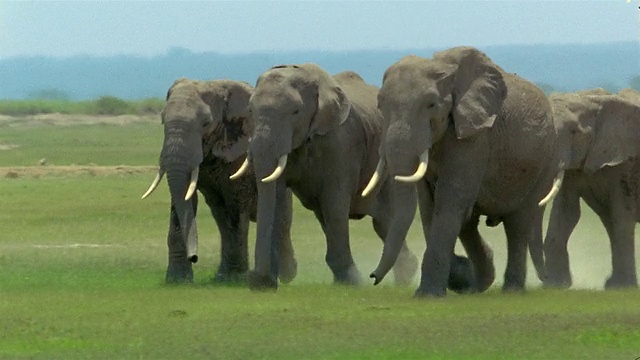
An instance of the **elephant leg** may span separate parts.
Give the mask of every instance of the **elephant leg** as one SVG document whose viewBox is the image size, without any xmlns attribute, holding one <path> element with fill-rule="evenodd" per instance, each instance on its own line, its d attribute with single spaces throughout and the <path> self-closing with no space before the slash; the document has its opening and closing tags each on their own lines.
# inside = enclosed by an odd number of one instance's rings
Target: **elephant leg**
<svg viewBox="0 0 640 360">
<path fill-rule="evenodd" d="M 178 283 L 193 282 L 193 274 L 192 263 L 187 258 L 187 252 L 182 230 L 179 224 L 178 216 L 175 207 L 171 204 L 169 226 L 167 240 L 168 250 L 168 266 L 166 271 L 165 280 L 168 283 Z"/>
<path fill-rule="evenodd" d="M 441 157 L 438 161 L 438 178 L 435 186 L 433 214 L 426 238 L 427 244 L 422 263 L 422 278 L 415 296 L 445 296 L 450 272 L 451 260 L 455 244 L 464 221 L 475 202 L 484 177 L 489 155 L 488 134 L 481 134 L 472 141 L 457 141 L 452 133 L 447 132 L 443 141 L 441 151 Z"/>
<path fill-rule="evenodd" d="M 607 280 L 605 284 L 605 289 L 610 289 L 630 287 L 638 287 L 635 260 L 635 248 L 634 244 L 635 222 L 631 213 L 627 210 L 620 208 L 619 204 L 612 204 L 612 211 L 601 218 L 609 236 L 611 249 L 612 274 Z"/>
<path fill-rule="evenodd" d="M 466 293 L 475 291 L 477 281 L 473 272 L 473 264 L 466 258 L 451 253 L 452 259 L 450 266 L 450 271 L 447 286 L 448 289 L 458 293 Z M 423 232 L 425 239 L 428 235 L 431 224 L 431 220 L 433 215 L 435 179 L 428 176 L 416 183 L 418 198 L 419 211 L 420 215 Z"/>
<path fill-rule="evenodd" d="M 217 224 L 219 230 L 221 242 L 220 264 L 214 279 L 215 281 L 226 282 L 234 282 L 243 280 L 248 270 L 248 251 L 247 244 L 249 221 L 249 214 L 245 212 L 241 212 L 232 206 L 219 205 L 210 206 L 212 214 Z"/>
<path fill-rule="evenodd" d="M 395 264 L 394 264 L 393 269 L 396 285 L 410 285 L 418 267 L 418 260 L 408 247 L 406 241 L 404 241 Z M 386 238 L 390 225 L 390 220 L 386 216 L 381 218 L 374 218 L 372 222 L 374 230 L 379 237 L 384 240 Z"/>
<path fill-rule="evenodd" d="M 463 246 L 473 265 L 473 271 L 475 280 L 475 291 L 479 292 L 483 292 L 492 285 L 495 279 L 495 268 L 493 262 L 493 253 L 491 249 L 482 237 L 478 230 L 479 216 L 474 213 L 462 226 L 459 237 Z"/>
<path fill-rule="evenodd" d="M 527 263 L 527 252 L 528 244 L 532 241 L 535 231 L 534 227 L 537 208 L 518 211 L 505 217 L 504 221 L 504 225 L 507 241 L 507 264 L 504 276 L 503 291 L 522 291 L 525 287 Z"/>
<path fill-rule="evenodd" d="M 274 241 L 279 244 L 279 255 L 280 259 L 279 264 L 279 279 L 284 283 L 289 283 L 297 276 L 297 263 L 295 256 L 291 238 L 292 210 L 292 194 L 290 190 L 286 190 L 285 199 L 282 208 L 282 217 L 277 217 L 273 233 Z"/>
<path fill-rule="evenodd" d="M 548 227 L 544 242 L 545 273 L 544 287 L 560 287 L 567 288 L 571 286 L 572 282 L 567 245 L 569 238 L 580 218 L 580 198 L 575 185 L 569 176 L 565 176 L 564 183 L 560 190 L 553 201 L 552 209 L 550 214 Z"/>
<path fill-rule="evenodd" d="M 354 285 L 358 285 L 363 281 L 353 259 L 350 247 L 349 233 L 348 204 L 339 203 L 340 206 L 335 206 L 330 208 L 326 205 L 322 207 L 320 212 L 316 211 L 316 216 L 321 224 L 324 233 L 326 238 L 327 249 L 325 259 L 334 276 L 334 282 L 343 284 Z M 341 197 L 347 199 L 349 197 Z"/>
</svg>

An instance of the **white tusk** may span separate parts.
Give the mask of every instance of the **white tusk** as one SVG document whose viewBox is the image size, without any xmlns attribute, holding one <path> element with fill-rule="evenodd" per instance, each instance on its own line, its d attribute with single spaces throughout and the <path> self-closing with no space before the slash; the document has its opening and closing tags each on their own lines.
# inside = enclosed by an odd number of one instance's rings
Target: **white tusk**
<svg viewBox="0 0 640 360">
<path fill-rule="evenodd" d="M 199 166 L 196 166 L 191 173 L 191 178 L 190 183 L 185 196 L 185 201 L 189 200 L 192 197 L 196 190 L 197 183 L 199 172 Z"/>
<path fill-rule="evenodd" d="M 235 180 L 240 177 L 245 173 L 249 166 L 249 161 L 248 154 L 247 156 L 239 169 L 233 174 L 228 179 Z"/>
<path fill-rule="evenodd" d="M 260 180 L 264 183 L 268 183 L 276 180 L 280 177 L 284 170 L 287 162 L 287 154 L 285 154 L 280 157 L 276 168 L 271 175 Z"/>
<path fill-rule="evenodd" d="M 415 173 L 409 176 L 403 176 L 397 175 L 393 178 L 398 181 L 407 183 L 416 182 L 423 178 L 426 173 L 428 165 L 428 161 L 429 149 L 427 149 L 421 154 L 419 158 L 420 162 L 417 169 L 416 169 Z"/>
<path fill-rule="evenodd" d="M 148 190 L 147 190 L 141 198 L 142 199 L 144 199 L 149 195 L 156 189 L 160 182 L 165 172 L 162 168 L 159 168 L 155 178 L 152 183 Z"/>
<path fill-rule="evenodd" d="M 564 171 L 561 171 L 554 180 L 553 185 L 550 191 L 538 204 L 538 206 L 542 207 L 543 206 L 553 199 L 560 189 L 560 188 L 562 184 L 564 175 Z"/>
<path fill-rule="evenodd" d="M 371 178 L 369 182 L 361 194 L 362 198 L 368 196 L 371 191 L 375 188 L 378 183 L 381 176 L 384 171 L 385 167 L 385 162 L 381 156 L 377 165 L 376 169 Z"/>
</svg>

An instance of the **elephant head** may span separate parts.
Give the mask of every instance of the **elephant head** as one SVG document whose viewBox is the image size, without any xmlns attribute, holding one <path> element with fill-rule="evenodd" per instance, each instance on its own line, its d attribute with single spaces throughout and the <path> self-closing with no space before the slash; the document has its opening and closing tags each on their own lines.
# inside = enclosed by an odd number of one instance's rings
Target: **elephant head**
<svg viewBox="0 0 640 360">
<path fill-rule="evenodd" d="M 187 250 L 187 258 L 193 262 L 197 262 L 197 230 L 195 218 L 195 193 L 200 165 L 206 155 L 210 154 L 231 162 L 246 152 L 251 128 L 247 108 L 248 99 L 252 93 L 252 87 L 246 83 L 224 80 L 219 80 L 203 82 L 181 78 L 174 82 L 167 93 L 166 102 L 161 114 L 162 123 L 164 127 L 164 139 L 159 161 L 159 168 L 156 178 L 142 198 L 147 197 L 156 187 L 166 172 L 171 196 L 171 202 L 176 212 Z"/>
<path fill-rule="evenodd" d="M 463 140 L 472 138 L 481 131 L 492 127 L 506 95 L 506 88 L 501 69 L 480 51 L 469 47 L 458 47 L 434 54 L 433 60 L 411 55 L 401 59 L 386 70 L 378 97 L 378 106 L 384 118 L 383 134 L 378 171 L 386 168 L 396 181 L 395 188 L 397 208 L 394 223 L 411 224 L 414 208 L 409 210 L 406 204 L 416 204 L 410 199 L 413 195 L 412 183 L 422 179 L 427 171 L 430 152 L 443 136 L 448 127 L 453 127 L 457 138 Z M 394 236 L 385 240 L 385 247 L 378 268 L 370 275 L 379 283 L 394 263 L 403 240 L 401 236 Z M 376 178 L 375 174 L 367 189 L 373 188 Z"/>
<path fill-rule="evenodd" d="M 276 195 L 276 188 L 285 188 L 284 179 L 278 180 L 285 170 L 288 156 L 313 136 L 325 134 L 345 121 L 349 115 L 351 105 L 344 92 L 337 82 L 325 71 L 314 64 L 275 66 L 258 77 L 254 93 L 249 100 L 249 108 L 255 125 L 247 161 L 232 178 L 240 176 L 251 160 L 258 184 L 258 222 L 255 263 L 255 274 L 266 275 L 272 265 L 269 259 L 271 231 L 279 205 Z"/>
<path fill-rule="evenodd" d="M 595 95 L 591 93 L 558 93 L 549 95 L 560 140 L 560 146 L 561 160 L 567 170 L 579 169 L 588 173 L 592 173 L 606 166 L 615 166 L 633 157 L 637 156 L 640 149 L 637 140 L 640 135 L 640 100 L 634 103 L 625 98 L 633 98 L 633 92 L 627 92 L 626 95 L 601 94 Z"/>
</svg>

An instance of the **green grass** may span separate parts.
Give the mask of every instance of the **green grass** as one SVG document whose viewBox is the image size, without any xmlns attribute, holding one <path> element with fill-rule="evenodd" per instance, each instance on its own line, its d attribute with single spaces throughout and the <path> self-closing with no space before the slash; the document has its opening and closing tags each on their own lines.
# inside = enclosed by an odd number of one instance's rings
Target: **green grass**
<svg viewBox="0 0 640 360">
<path fill-rule="evenodd" d="M 73 125 L 66 126 L 50 125 L 29 126 L 28 122 L 12 126 L 0 127 L 0 143 L 13 147 L 10 151 L 0 151 L 0 166 L 26 166 L 37 165 L 40 159 L 45 158 L 49 164 L 60 165 L 68 165 L 72 164 L 83 165 L 91 164 L 104 165 L 156 165 L 162 143 L 163 128 L 158 117 L 157 122 L 145 122 L 122 125 L 113 124 Z"/>
<path fill-rule="evenodd" d="M 159 98 L 151 98 L 139 100 L 124 100 L 111 96 L 102 96 L 96 99 L 83 101 L 57 100 L 40 99 L 20 100 L 0 100 L 0 115 L 20 116 L 55 113 L 66 114 L 114 115 L 129 114 L 141 115 L 150 114 L 159 114 L 164 104 L 164 100 Z"/>
<path fill-rule="evenodd" d="M 330 272 L 324 262 L 325 243 L 320 228 L 312 214 L 295 203 L 293 235 L 299 269 L 298 277 L 290 284 L 281 286 L 277 293 L 253 293 L 244 287 L 215 285 L 210 282 L 219 261 L 219 234 L 205 206 L 199 211 L 200 261 L 194 265 L 195 282 L 191 285 L 171 286 L 163 284 L 167 253 L 166 244 L 169 198 L 165 182 L 149 199 L 139 200 L 153 178 L 153 171 L 139 174 L 114 174 L 102 177 L 85 174 L 8 178 L 0 179 L 0 358 L 87 359 L 179 358 L 228 359 L 578 359 L 635 359 L 640 353 L 640 291 L 599 291 L 610 271 L 608 242 L 603 228 L 587 207 L 569 245 L 576 291 L 543 290 L 529 265 L 528 291 L 523 294 L 502 294 L 499 289 L 506 260 L 505 241 L 502 228 L 480 228 L 495 251 L 497 281 L 487 293 L 470 296 L 451 295 L 439 300 L 413 300 L 414 287 L 394 287 L 391 276 L 376 288 L 368 283 L 356 289 L 332 285 Z M 43 126 L 2 128 L 0 141 L 16 141 L 20 147 L 0 152 L 1 166 L 30 165 L 40 150 L 48 150 L 46 157 L 59 164 L 77 163 L 154 165 L 159 149 L 161 130 L 160 124 L 134 124 L 123 126 L 92 125 L 65 127 Z M 373 269 L 380 255 L 381 243 L 373 233 L 369 219 L 350 223 L 353 253 L 363 276 Z M 425 244 L 416 221 L 407 237 L 411 248 L 420 257 Z M 251 225 L 250 255 L 255 234 L 255 224 Z"/>
</svg>

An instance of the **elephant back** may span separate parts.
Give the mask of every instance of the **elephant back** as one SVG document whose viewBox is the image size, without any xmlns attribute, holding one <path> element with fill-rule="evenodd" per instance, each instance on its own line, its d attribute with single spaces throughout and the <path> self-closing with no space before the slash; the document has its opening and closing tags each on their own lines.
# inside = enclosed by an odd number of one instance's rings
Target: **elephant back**
<svg viewBox="0 0 640 360">
<path fill-rule="evenodd" d="M 377 108 L 377 97 L 379 89 L 378 87 L 368 84 L 356 73 L 352 71 L 344 71 L 333 76 L 335 80 L 339 83 L 345 93 L 351 104 L 351 109 L 350 118 L 362 125 L 361 126 L 368 144 L 372 143 L 381 136 L 382 128 L 382 118 L 381 114 Z"/>
</svg>

